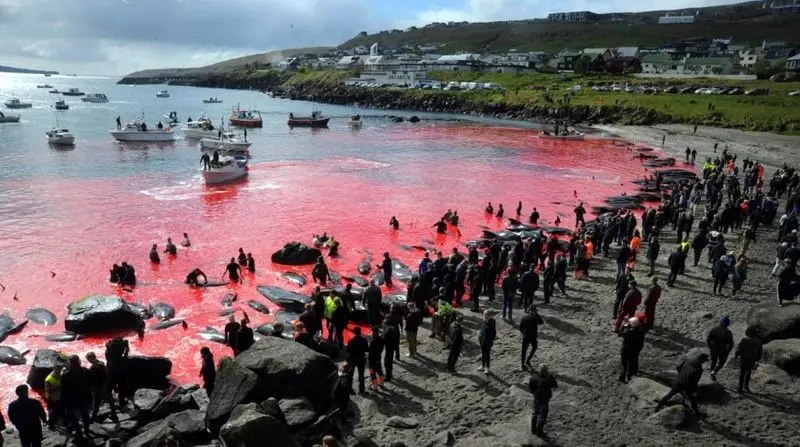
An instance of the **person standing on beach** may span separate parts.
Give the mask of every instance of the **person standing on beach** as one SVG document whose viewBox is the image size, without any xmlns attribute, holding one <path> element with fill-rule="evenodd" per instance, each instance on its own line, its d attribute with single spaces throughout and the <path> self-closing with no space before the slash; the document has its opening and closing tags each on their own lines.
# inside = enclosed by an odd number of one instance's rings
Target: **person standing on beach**
<svg viewBox="0 0 800 447">
<path fill-rule="evenodd" d="M 410 302 L 407 304 L 408 312 L 405 317 L 405 329 L 407 342 L 409 351 L 407 355 L 409 357 L 413 357 L 417 355 L 418 337 L 417 339 L 418 329 L 423 320 L 421 312 L 417 307 L 414 302 Z"/>
<path fill-rule="evenodd" d="M 638 318 L 632 317 L 623 325 L 618 334 L 622 339 L 620 354 L 621 360 L 621 371 L 619 377 L 619 381 L 623 383 L 629 382 L 634 375 L 637 375 L 638 369 L 639 356 L 644 346 L 646 331 L 641 322 Z"/>
<path fill-rule="evenodd" d="M 519 324 L 519 330 L 522 336 L 521 363 L 521 368 L 525 370 L 530 367 L 532 358 L 537 350 L 538 344 L 538 329 L 539 325 L 544 324 L 544 321 L 537 311 L 536 306 L 532 306 L 526 310 L 528 312 L 522 319 Z M 530 347 L 530 353 L 527 352 Z"/>
<path fill-rule="evenodd" d="M 213 355 L 208 347 L 202 347 L 200 351 L 201 357 L 201 367 L 199 375 L 203 380 L 203 387 L 209 397 L 212 393 L 215 385 L 216 373 Z"/>
<path fill-rule="evenodd" d="M 714 327 L 709 333 L 707 337 L 707 346 L 709 347 L 711 363 L 709 369 L 712 380 L 716 381 L 716 375 L 726 362 L 730 353 L 733 348 L 734 344 L 732 333 L 728 328 L 730 324 L 730 320 L 728 316 L 723 316 L 720 321 L 718 326 Z"/>
<path fill-rule="evenodd" d="M 691 150 L 690 147 L 687 147 L 685 151 L 685 161 L 688 163 L 690 159 Z"/>
<path fill-rule="evenodd" d="M 496 321 L 491 316 L 491 310 L 484 310 L 484 320 L 478 336 L 481 352 L 481 366 L 478 371 L 482 370 L 485 374 L 489 374 L 489 370 L 491 361 L 491 349 L 497 336 L 496 327 Z"/>
<path fill-rule="evenodd" d="M 450 332 L 451 344 L 447 362 L 447 370 L 452 373 L 455 373 L 455 366 L 463 348 L 464 338 L 461 323 L 461 318 L 459 315 L 453 323 Z"/>
<path fill-rule="evenodd" d="M 740 342 L 736 350 L 735 357 L 740 359 L 740 369 L 738 385 L 738 392 L 742 393 L 744 389 L 745 392 L 750 393 L 749 383 L 752 372 L 757 366 L 762 357 L 763 351 L 763 344 L 755 335 L 755 330 L 752 328 L 746 328 L 745 336 Z"/>
<path fill-rule="evenodd" d="M 584 207 L 583 206 L 583 202 L 580 202 L 578 206 L 574 209 L 575 217 L 576 215 L 575 227 L 579 229 L 580 225 L 585 225 L 584 214 L 585 216 L 586 211 Z"/>
<path fill-rule="evenodd" d="M 675 251 L 671 253 L 668 259 L 668 264 L 670 268 L 670 272 L 667 281 L 667 286 L 670 287 L 674 286 L 674 284 L 684 262 L 684 258 L 683 253 L 680 246 L 678 246 Z"/>
<path fill-rule="evenodd" d="M 660 243 L 657 237 L 653 237 L 650 242 L 647 251 L 646 256 L 648 260 L 649 268 L 648 276 L 653 276 L 655 273 L 655 266 L 660 250 Z"/>
<path fill-rule="evenodd" d="M 365 390 L 365 377 L 366 355 L 370 350 L 370 346 L 366 339 L 362 336 L 361 327 L 356 326 L 353 330 L 354 335 L 348 343 L 346 349 L 348 365 L 350 366 L 349 374 L 351 378 L 351 382 L 357 368 L 359 375 L 359 382 L 358 392 L 362 394 Z"/>
<path fill-rule="evenodd" d="M 653 329 L 655 320 L 655 314 L 657 303 L 661 296 L 662 290 L 658 282 L 658 278 L 654 276 L 652 279 L 652 283 L 647 289 L 644 301 L 645 311 L 645 320 L 644 322 L 647 330 L 649 331 Z"/>
<path fill-rule="evenodd" d="M 533 396 L 533 411 L 531 419 L 531 433 L 537 436 L 542 436 L 544 427 L 549 413 L 549 402 L 552 398 L 553 390 L 558 387 L 557 381 L 554 375 L 551 374 L 547 365 L 541 364 L 538 370 L 538 374 L 529 380 L 529 389 Z"/>
<path fill-rule="evenodd" d="M 42 425 L 47 422 L 47 417 L 43 407 L 38 400 L 30 398 L 28 386 L 23 384 L 16 387 L 15 392 L 18 398 L 9 404 L 7 413 L 9 420 L 16 428 L 19 434 L 20 442 L 23 447 L 34 447 L 41 446 L 43 436 L 42 431 Z"/>
<path fill-rule="evenodd" d="M 661 142 L 662 148 L 665 144 L 665 142 L 666 134 L 662 135 L 662 144 Z"/>
<path fill-rule="evenodd" d="M 697 154 L 697 150 L 696 149 L 692 149 L 690 158 L 690 162 L 693 166 L 695 163 L 696 158 Z"/>
</svg>

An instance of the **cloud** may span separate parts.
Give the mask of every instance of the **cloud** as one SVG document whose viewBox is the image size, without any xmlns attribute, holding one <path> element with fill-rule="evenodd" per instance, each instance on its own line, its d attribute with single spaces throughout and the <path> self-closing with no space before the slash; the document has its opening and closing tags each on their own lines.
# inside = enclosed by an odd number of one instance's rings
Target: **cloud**
<svg viewBox="0 0 800 447">
<path fill-rule="evenodd" d="M 6 64 L 18 63 L 68 71 L 86 72 L 86 64 L 96 64 L 101 70 L 103 61 L 109 62 L 104 72 L 119 74 L 138 69 L 168 66 L 181 66 L 211 63 L 232 54 L 236 56 L 292 47 L 336 45 L 365 29 L 373 30 L 380 22 L 372 19 L 365 0 L 163 0 L 0 0 L 0 33 L 8 39 L 0 50 L 0 56 Z"/>
</svg>

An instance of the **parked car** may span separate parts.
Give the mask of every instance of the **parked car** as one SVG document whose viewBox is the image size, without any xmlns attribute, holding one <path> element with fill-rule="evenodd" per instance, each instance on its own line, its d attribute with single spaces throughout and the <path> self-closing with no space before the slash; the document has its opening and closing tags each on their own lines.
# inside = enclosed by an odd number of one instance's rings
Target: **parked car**
<svg viewBox="0 0 800 447">
<path fill-rule="evenodd" d="M 750 96 L 759 96 L 766 95 L 769 93 L 769 89 L 763 88 L 756 88 L 754 89 L 748 90 L 743 94 Z"/>
<path fill-rule="evenodd" d="M 789 93 L 788 95 L 793 97 L 800 96 L 800 90 L 796 90 Z"/>
<path fill-rule="evenodd" d="M 743 89 L 738 87 L 733 87 L 735 88 L 731 88 L 727 93 L 729 95 L 740 95 L 744 94 L 744 90 Z"/>
<path fill-rule="evenodd" d="M 669 93 L 671 94 L 678 93 L 679 91 L 678 87 L 674 86 L 670 86 L 663 89 L 664 94 L 665 93 Z"/>
<path fill-rule="evenodd" d="M 694 86 L 688 86 L 680 89 L 679 93 L 682 94 L 690 94 L 694 93 L 697 88 Z"/>
</svg>

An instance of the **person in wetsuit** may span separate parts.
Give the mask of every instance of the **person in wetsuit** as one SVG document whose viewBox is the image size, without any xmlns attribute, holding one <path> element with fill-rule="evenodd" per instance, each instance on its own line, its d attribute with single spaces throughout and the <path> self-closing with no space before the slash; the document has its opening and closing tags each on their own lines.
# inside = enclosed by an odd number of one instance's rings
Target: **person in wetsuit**
<svg viewBox="0 0 800 447">
<path fill-rule="evenodd" d="M 447 230 L 447 225 L 444 218 L 442 218 L 437 222 L 433 225 L 431 226 L 436 227 L 436 229 L 437 233 L 441 234 L 445 234 Z"/>
<path fill-rule="evenodd" d="M 229 316 L 229 321 L 226 325 L 224 329 L 224 336 L 225 344 L 232 348 L 234 356 L 238 355 L 239 351 L 237 341 L 237 336 L 241 326 L 235 319 L 234 315 Z"/>
<path fill-rule="evenodd" d="M 247 264 L 247 257 L 242 247 L 239 248 L 238 257 L 238 264 L 241 266 L 246 266 Z"/>
<path fill-rule="evenodd" d="M 327 266 L 324 261 L 324 257 L 320 256 L 312 270 L 312 278 L 315 282 L 319 282 L 320 285 L 325 286 L 329 277 L 329 270 Z"/>
<path fill-rule="evenodd" d="M 389 252 L 384 252 L 384 258 L 380 266 L 383 272 L 384 278 L 386 285 L 390 288 L 393 286 L 392 281 L 392 260 L 389 255 Z"/>
<path fill-rule="evenodd" d="M 576 215 L 575 227 L 577 228 L 581 225 L 585 225 L 584 214 L 585 216 L 586 211 L 584 207 L 583 206 L 583 202 L 580 202 L 578 206 L 574 209 L 575 217 Z"/>
<path fill-rule="evenodd" d="M 203 169 L 206 170 L 210 170 L 211 166 L 211 159 L 207 152 L 202 154 L 201 159 L 201 163 L 203 163 Z"/>
<path fill-rule="evenodd" d="M 163 130 L 163 125 L 161 121 L 160 120 L 157 124 L 157 128 L 160 130 Z"/>
<path fill-rule="evenodd" d="M 339 242 L 332 237 L 331 236 L 329 243 L 328 242 L 329 247 L 329 251 L 328 253 L 329 257 L 333 258 L 339 256 Z"/>
<path fill-rule="evenodd" d="M 236 344 L 238 352 L 241 353 L 247 350 L 253 345 L 254 341 L 254 334 L 252 329 L 248 325 L 248 319 L 242 319 L 240 323 L 240 327 L 236 335 Z"/>
<path fill-rule="evenodd" d="M 226 271 L 223 273 L 222 278 L 227 274 L 231 282 L 240 282 L 240 276 L 241 268 L 236 262 L 235 258 L 231 258 L 229 263 L 226 267 Z"/>
<path fill-rule="evenodd" d="M 187 275 L 186 280 L 186 284 L 195 286 L 204 285 L 208 282 L 206 275 L 203 271 L 198 268 L 196 268 Z M 198 280 L 201 275 L 203 277 L 203 281 L 201 284 Z"/>
<path fill-rule="evenodd" d="M 522 203 L 520 200 L 516 209 L 516 215 L 519 216 L 521 215 L 522 209 Z"/>
<path fill-rule="evenodd" d="M 151 249 L 149 253 L 149 258 L 152 264 L 159 264 L 160 262 L 160 258 L 157 249 L 157 244 L 153 244 Z"/>
<path fill-rule="evenodd" d="M 540 215 L 536 208 L 534 207 L 529 217 L 529 223 L 533 224 L 534 225 L 538 225 L 538 220 L 540 217 Z"/>
<path fill-rule="evenodd" d="M 218 151 L 215 150 L 212 157 L 211 164 L 214 167 L 219 166 L 219 162 L 220 162 L 219 158 L 219 154 Z"/>
<path fill-rule="evenodd" d="M 457 211 L 454 211 L 450 219 L 451 226 L 452 225 L 457 227 L 459 223 L 459 217 Z"/>
<path fill-rule="evenodd" d="M 216 377 L 216 372 L 213 355 L 208 347 L 202 347 L 200 351 L 202 361 L 199 376 L 203 378 L 203 387 L 206 391 L 207 395 L 210 396 L 214 389 Z"/>
<path fill-rule="evenodd" d="M 504 215 L 504 209 L 502 204 L 499 204 L 496 216 L 498 219 L 502 219 Z"/>
<path fill-rule="evenodd" d="M 189 247 L 191 246 L 191 242 L 189 238 L 188 233 L 183 233 L 183 239 L 181 242 L 181 246 L 185 247 Z"/>
<path fill-rule="evenodd" d="M 251 253 L 247 253 L 246 260 L 247 270 L 252 273 L 255 272 L 255 261 Z"/>
<path fill-rule="evenodd" d="M 136 280 L 135 271 L 134 267 L 126 262 L 122 262 L 120 270 L 121 275 L 120 276 L 120 284 L 124 285 L 135 286 L 136 284 Z M 123 273 L 124 268 L 124 275 Z"/>
<path fill-rule="evenodd" d="M 493 214 L 494 213 L 494 209 L 491 203 L 492 202 L 488 202 L 488 204 L 486 208 L 485 207 L 485 212 L 489 214 Z"/>
<path fill-rule="evenodd" d="M 171 255 L 177 255 L 177 248 L 170 238 L 168 238 L 167 241 L 165 249 L 165 253 Z"/>
<path fill-rule="evenodd" d="M 399 228 L 399 222 L 396 218 L 395 216 L 392 216 L 390 220 L 389 224 L 394 230 L 398 230 Z"/>
</svg>

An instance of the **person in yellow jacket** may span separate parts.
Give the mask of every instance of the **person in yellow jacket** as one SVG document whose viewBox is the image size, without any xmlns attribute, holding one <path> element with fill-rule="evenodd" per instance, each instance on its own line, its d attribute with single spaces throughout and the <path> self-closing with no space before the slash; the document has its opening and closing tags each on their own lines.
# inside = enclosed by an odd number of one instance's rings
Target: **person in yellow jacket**
<svg viewBox="0 0 800 447">
<path fill-rule="evenodd" d="M 45 378 L 45 400 L 47 405 L 48 415 L 48 421 L 51 428 L 55 426 L 56 419 L 64 421 L 63 405 L 61 389 L 61 380 L 63 365 L 56 364 L 51 373 Z"/>
</svg>

